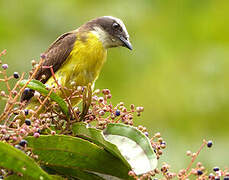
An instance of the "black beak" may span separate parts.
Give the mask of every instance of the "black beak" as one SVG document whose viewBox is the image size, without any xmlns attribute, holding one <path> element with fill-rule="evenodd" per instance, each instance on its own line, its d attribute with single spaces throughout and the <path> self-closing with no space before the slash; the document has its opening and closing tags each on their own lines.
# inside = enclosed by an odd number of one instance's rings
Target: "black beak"
<svg viewBox="0 0 229 180">
<path fill-rule="evenodd" d="M 132 46 L 130 42 L 125 38 L 122 36 L 120 36 L 119 39 L 123 42 L 123 46 L 131 50 L 132 50 Z"/>
</svg>

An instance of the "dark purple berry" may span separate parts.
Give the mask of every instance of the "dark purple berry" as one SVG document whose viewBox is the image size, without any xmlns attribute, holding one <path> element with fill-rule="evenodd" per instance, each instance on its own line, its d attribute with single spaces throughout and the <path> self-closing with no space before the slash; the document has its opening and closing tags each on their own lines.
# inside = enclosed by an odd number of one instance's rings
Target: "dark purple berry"
<svg viewBox="0 0 229 180">
<path fill-rule="evenodd" d="M 27 93 L 35 92 L 33 90 L 29 88 L 25 88 L 24 92 Z"/>
<path fill-rule="evenodd" d="M 8 67 L 8 65 L 7 64 L 3 64 L 2 67 L 3 69 L 7 69 Z"/>
<path fill-rule="evenodd" d="M 197 175 L 199 175 L 199 176 L 203 174 L 204 173 L 200 170 L 197 170 Z"/>
<path fill-rule="evenodd" d="M 229 176 L 225 176 L 224 179 L 225 180 L 229 180 Z"/>
<path fill-rule="evenodd" d="M 144 132 L 144 134 L 148 137 L 149 136 L 148 132 Z"/>
<path fill-rule="evenodd" d="M 213 144 L 213 142 L 212 141 L 208 141 L 207 146 L 207 147 L 211 148 Z"/>
<path fill-rule="evenodd" d="M 166 145 L 166 143 L 167 142 L 163 141 L 159 144 L 163 144 Z"/>
<path fill-rule="evenodd" d="M 30 119 L 26 119 L 25 122 L 26 125 L 30 126 L 31 124 L 31 123 Z"/>
<path fill-rule="evenodd" d="M 14 72 L 13 76 L 14 76 L 15 79 L 18 79 L 20 77 L 18 73 L 19 72 Z"/>
<path fill-rule="evenodd" d="M 29 94 L 31 90 L 30 88 L 25 88 L 24 91 L 25 96 L 29 95 Z"/>
<path fill-rule="evenodd" d="M 115 114 L 116 116 L 120 116 L 120 110 L 116 110 Z"/>
<path fill-rule="evenodd" d="M 20 146 L 25 147 L 25 146 L 27 143 L 27 141 L 25 140 L 21 140 L 19 144 Z"/>
<path fill-rule="evenodd" d="M 214 180 L 220 180 L 220 177 L 218 176 L 216 176 Z"/>
<path fill-rule="evenodd" d="M 45 54 L 41 54 L 40 56 L 43 60 L 44 58 L 45 60 L 46 56 Z"/>
<path fill-rule="evenodd" d="M 29 114 L 29 110 L 27 109 L 25 109 L 24 112 L 26 116 Z"/>
<path fill-rule="evenodd" d="M 216 172 L 219 171 L 219 167 L 214 167 L 213 170 L 214 171 Z"/>
<path fill-rule="evenodd" d="M 30 88 L 25 88 L 24 91 L 26 93 L 28 93 L 30 90 Z"/>
<path fill-rule="evenodd" d="M 21 150 L 21 146 L 19 145 L 15 145 L 14 147 Z"/>
</svg>

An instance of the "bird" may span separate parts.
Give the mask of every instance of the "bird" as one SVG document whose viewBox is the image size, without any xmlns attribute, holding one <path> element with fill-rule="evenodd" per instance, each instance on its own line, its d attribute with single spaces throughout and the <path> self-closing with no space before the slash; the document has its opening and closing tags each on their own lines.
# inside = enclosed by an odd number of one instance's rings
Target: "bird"
<svg viewBox="0 0 229 180">
<path fill-rule="evenodd" d="M 56 81 L 63 87 L 72 88 L 72 83 L 76 86 L 86 86 L 91 85 L 93 87 L 95 82 L 98 78 L 102 68 L 107 58 L 107 50 L 110 48 L 122 46 L 132 50 L 132 46 L 129 39 L 129 35 L 125 26 L 121 19 L 111 16 L 103 16 L 92 19 L 75 30 L 63 34 L 56 39 L 43 54 L 45 58 L 43 62 L 35 76 L 35 79 L 40 81 L 47 86 L 57 86 Z M 27 91 L 22 92 L 21 101 L 27 102 L 27 109 L 33 109 L 39 103 L 34 97 L 34 91 Z M 80 101 L 79 97 L 70 101 L 75 107 Z M 49 68 L 44 67 L 52 67 L 56 77 L 54 78 Z M 60 90 L 57 95 L 64 96 Z"/>
</svg>

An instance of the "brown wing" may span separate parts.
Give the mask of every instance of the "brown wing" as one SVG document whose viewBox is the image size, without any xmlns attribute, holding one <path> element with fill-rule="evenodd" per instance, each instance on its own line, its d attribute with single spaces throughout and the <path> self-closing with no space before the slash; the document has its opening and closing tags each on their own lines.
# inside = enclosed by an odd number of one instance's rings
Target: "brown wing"
<svg viewBox="0 0 229 180">
<path fill-rule="evenodd" d="M 42 66 L 52 66 L 52 67 L 55 73 L 58 70 L 67 58 L 72 50 L 74 46 L 74 44 L 76 40 L 76 34 L 73 30 L 73 32 L 69 32 L 62 35 L 52 44 L 44 54 L 45 56 L 45 60 Z M 47 81 L 51 76 L 52 75 L 50 69 L 48 68 L 43 68 L 41 67 L 38 71 L 36 75 L 35 74 L 35 79 L 39 80 L 43 83 L 47 82 Z M 26 91 L 25 93 L 24 91 L 21 97 L 21 101 L 22 101 L 26 100 L 29 101 L 33 95 L 33 91 Z M 45 75 L 45 78 L 43 79 L 42 80 L 42 75 Z"/>
<path fill-rule="evenodd" d="M 76 35 L 75 32 L 70 32 L 62 35 L 52 44 L 44 54 L 46 57 L 44 62 L 42 66 L 52 66 L 54 71 L 55 72 L 56 72 L 67 58 L 72 50 L 76 39 Z M 43 68 L 41 67 L 35 77 L 35 79 L 40 80 L 44 83 L 51 77 L 51 73 L 49 68 Z M 45 75 L 46 77 L 46 78 L 41 80 L 42 75 Z"/>
</svg>

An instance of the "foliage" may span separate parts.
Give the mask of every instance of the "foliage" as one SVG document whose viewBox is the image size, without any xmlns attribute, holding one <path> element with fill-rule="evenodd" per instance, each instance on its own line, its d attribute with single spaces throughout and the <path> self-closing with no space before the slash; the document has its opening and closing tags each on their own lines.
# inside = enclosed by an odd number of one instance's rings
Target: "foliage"
<svg viewBox="0 0 229 180">
<path fill-rule="evenodd" d="M 56 102 L 59 106 L 63 112 L 66 116 L 69 116 L 68 108 L 66 102 L 60 97 L 55 93 L 53 92 L 48 91 L 46 86 L 42 83 L 41 82 L 36 80 L 32 80 L 27 84 L 28 81 L 27 80 L 23 80 L 19 82 L 20 86 L 22 86 L 26 85 L 27 88 L 34 90 L 40 93 L 45 96 L 48 96 L 49 95 L 50 99 Z M 50 95 L 48 94 L 50 93 Z"/>
<path fill-rule="evenodd" d="M 113 126 L 119 130 L 126 127 L 127 131 L 123 131 L 118 135 L 132 140 L 136 145 L 127 151 L 130 155 L 139 147 L 143 153 L 139 157 L 143 156 L 151 162 L 150 168 L 144 169 L 139 174 L 136 169 L 137 175 L 146 174 L 154 170 L 157 164 L 157 158 L 146 135 L 135 128 L 131 126 L 117 125 L 121 122 L 132 125 L 133 113 L 137 112 L 138 117 L 144 109 L 140 107 L 135 108 L 133 104 L 129 112 L 122 103 L 115 107 L 108 101 L 111 97 L 110 91 L 106 89 L 102 91 L 104 97 L 96 97 L 100 93 L 97 89 L 94 93 L 92 101 L 87 101 L 93 94 L 85 87 L 75 87 L 71 90 L 71 94 L 62 98 L 55 93 L 59 89 L 65 92 L 68 91 L 62 86 L 48 88 L 40 82 L 33 79 L 45 58 L 43 55 L 39 63 L 32 63 L 34 67 L 28 80 L 23 80 L 24 72 L 21 77 L 16 71 L 12 76 L 8 77 L 6 72 L 8 68 L 8 64 L 2 64 L 3 71 L 0 72 L 4 77 L 0 81 L 5 83 L 8 91 L 9 92 L 1 91 L 1 95 L 6 102 L 5 110 L 0 116 L 1 125 L 0 130 L 3 135 L 0 138 L 6 143 L 1 143 L 1 164 L 3 176 L 9 178 L 15 178 L 15 176 L 9 176 L 13 173 L 23 178 L 38 179 L 60 179 L 62 177 L 66 178 L 89 179 L 102 179 L 108 175 L 118 177 L 122 179 L 133 179 L 128 173 L 137 168 L 129 164 L 131 158 L 127 159 L 120 148 L 123 143 L 117 146 L 108 141 L 102 131 L 106 129 L 109 123 L 114 122 Z M 23 92 L 29 92 L 31 88 L 34 92 L 34 96 L 40 104 L 32 109 L 28 109 L 26 102 L 20 102 L 19 98 Z M 70 99 L 75 97 L 82 98 L 82 111 L 77 107 L 71 107 Z M 10 87 L 9 82 L 13 78 L 18 80 L 13 88 Z M 88 102 L 91 102 L 89 111 L 84 109 Z M 148 144 L 137 145 L 140 139 Z M 95 123 L 94 127 L 89 128 L 85 126 Z M 84 124 L 78 124 L 80 120 L 84 121 Z M 47 173 L 62 176 L 52 176 Z M 132 159 L 137 165 L 138 161 Z M 90 133 L 90 140 L 87 138 Z M 123 145 L 128 145 L 127 141 Z M 19 163 L 14 163 L 15 159 Z M 4 50 L 1 55 L 5 54 Z M 129 131 L 133 133 L 125 133 Z M 9 157 L 4 160 L 8 155 Z M 116 141 L 122 141 L 117 139 Z"/>
<path fill-rule="evenodd" d="M 224 167 L 228 165 L 229 157 L 225 149 L 229 149 L 228 137 L 229 115 L 229 86 L 228 81 L 229 73 L 228 69 L 229 65 L 229 39 L 228 35 L 229 0 L 215 1 L 195 1 L 191 0 L 181 1 L 139 0 L 124 0 L 109 1 L 105 0 L 93 1 L 72 0 L 64 1 L 48 0 L 33 1 L 29 0 L 18 1 L 0 0 L 0 49 L 7 48 L 8 52 L 5 62 L 11 66 L 7 73 L 12 75 L 14 71 L 27 72 L 31 69 L 29 62 L 33 59 L 38 59 L 40 52 L 44 52 L 48 46 L 61 34 L 75 29 L 88 20 L 92 18 L 104 15 L 111 15 L 122 19 L 127 27 L 134 50 L 130 52 L 123 48 L 111 49 L 106 63 L 96 83 L 96 88 L 109 88 L 113 94 L 112 102 L 116 104 L 123 100 L 128 107 L 132 103 L 144 106 L 145 111 L 142 117 L 134 119 L 135 125 L 141 124 L 147 127 L 150 134 L 159 131 L 169 143 L 160 162 L 165 161 L 174 164 L 173 169 L 177 171 L 181 168 L 187 166 L 189 159 L 181 160 L 181 154 L 185 154 L 187 148 L 193 151 L 199 146 L 200 138 L 212 139 L 215 143 L 212 149 L 200 155 L 199 159 L 205 164 L 207 168 L 211 168 L 217 164 L 217 166 Z M 4 110 L 5 102 L 0 100 L 0 113 Z M 4 85 L 0 82 L 0 89 L 6 91 Z M 16 81 L 12 79 L 11 86 Z"/>
<path fill-rule="evenodd" d="M 2 70 L 0 73 L 3 77 L 0 81 L 5 83 L 8 93 L 1 91 L 1 98 L 7 102 L 4 110 L 0 117 L 1 124 L 0 129 L 1 133 L 0 152 L 0 166 L 2 167 L 1 174 L 7 179 L 61 179 L 65 178 L 88 179 L 108 179 L 111 177 L 117 177 L 121 179 L 149 179 L 160 173 L 167 179 L 177 178 L 180 179 L 186 179 L 190 176 L 196 176 L 197 179 L 216 178 L 224 175 L 226 179 L 229 175 L 227 171 L 214 168 L 215 174 L 211 173 L 208 176 L 206 168 L 199 162 L 192 168 L 194 162 L 202 149 L 206 146 L 210 148 L 213 142 L 204 140 L 199 150 L 195 153 L 187 152 L 187 156 L 191 156 L 191 161 L 188 167 L 181 170 L 177 173 L 170 171 L 170 167 L 167 163 L 163 163 L 161 169 L 156 168 L 158 160 L 162 154 L 162 150 L 167 146 L 160 133 L 155 133 L 151 139 L 148 138 L 149 134 L 146 128 L 140 125 L 137 128 L 133 127 L 133 122 L 134 114 L 140 116 L 145 108 L 141 107 L 136 107 L 132 104 L 129 111 L 122 101 L 115 106 L 110 102 L 112 96 L 109 89 L 99 90 L 95 90 L 92 94 L 87 87 L 73 87 L 70 96 L 60 97 L 55 93 L 57 89 L 66 90 L 64 87 L 47 87 L 38 81 L 32 80 L 45 57 L 42 57 L 39 63 L 32 62 L 33 66 L 29 80 L 24 80 L 24 72 L 21 76 L 16 72 L 11 76 L 7 76 L 8 64 L 2 64 Z M 33 109 L 26 109 L 27 105 L 23 102 L 19 102 L 19 98 L 24 90 L 28 90 L 28 88 L 35 90 L 35 97 L 41 104 Z M 69 99 L 74 97 L 82 98 L 82 110 L 78 107 L 71 107 Z M 13 79 L 18 79 L 14 87 L 10 88 L 9 81 Z M 85 105 L 90 101 L 90 106 L 88 112 L 84 112 Z M 45 109 L 42 113 L 38 113 L 41 108 Z M 0 55 L 1 56 L 7 52 L 3 51 Z M 12 117 L 17 114 L 16 118 Z"/>
</svg>

